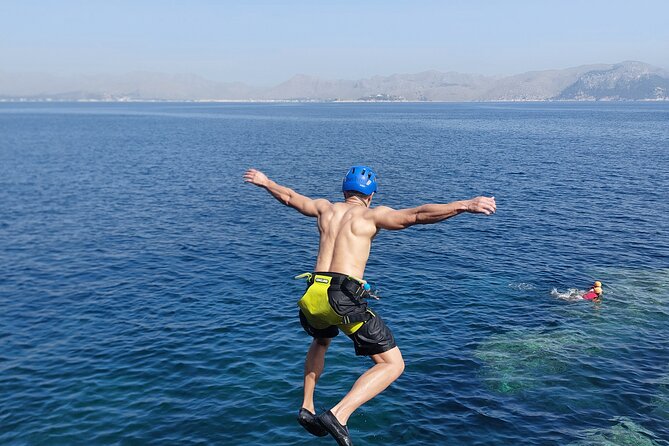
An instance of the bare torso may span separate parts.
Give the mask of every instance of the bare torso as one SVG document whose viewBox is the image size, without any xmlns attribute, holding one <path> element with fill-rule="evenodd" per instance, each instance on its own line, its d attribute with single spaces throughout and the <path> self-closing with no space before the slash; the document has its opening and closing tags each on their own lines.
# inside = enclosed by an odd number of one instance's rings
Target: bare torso
<svg viewBox="0 0 669 446">
<path fill-rule="evenodd" d="M 320 233 L 319 251 L 314 271 L 325 272 L 335 272 L 350 275 L 362 279 L 370 252 L 372 239 L 377 234 L 377 229 L 371 216 L 372 210 L 358 204 L 345 202 L 332 204 L 318 216 L 318 225 Z"/>
</svg>

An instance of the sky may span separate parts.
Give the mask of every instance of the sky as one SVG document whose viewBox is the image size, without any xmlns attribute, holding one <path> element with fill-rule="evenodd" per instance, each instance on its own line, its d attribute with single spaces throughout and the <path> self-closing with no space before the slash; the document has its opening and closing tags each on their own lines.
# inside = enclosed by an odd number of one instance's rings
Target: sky
<svg viewBox="0 0 669 446">
<path fill-rule="evenodd" d="M 415 73 L 431 69 L 491 75 L 509 75 L 527 71 L 636 60 L 669 69 L 669 0 L 486 0 L 300 0 L 282 1 L 240 0 L 236 1 L 192 0 L 0 0 L 0 72 L 39 72 L 63 75 L 78 74 L 119 74 L 134 71 L 196 74 L 208 79 L 227 82 L 238 81 L 257 86 L 274 85 L 300 73 L 331 79 L 354 79 L 397 73 Z"/>
</svg>

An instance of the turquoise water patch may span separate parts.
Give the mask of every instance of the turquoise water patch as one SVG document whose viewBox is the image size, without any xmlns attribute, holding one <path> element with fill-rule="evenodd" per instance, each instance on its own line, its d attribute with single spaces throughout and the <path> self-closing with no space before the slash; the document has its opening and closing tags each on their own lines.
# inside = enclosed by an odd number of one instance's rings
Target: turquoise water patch
<svg viewBox="0 0 669 446">
<path fill-rule="evenodd" d="M 609 429 L 600 429 L 585 431 L 584 434 L 585 438 L 575 443 L 572 443 L 568 446 L 660 446 L 655 440 L 656 434 L 629 420 L 621 420 L 619 423 Z"/>
<path fill-rule="evenodd" d="M 514 330 L 506 333 L 493 335 L 479 345 L 474 356 L 483 362 L 482 377 L 485 383 L 491 390 L 501 393 L 517 393 L 547 385 L 548 381 L 562 378 L 573 365 L 574 357 L 595 354 L 598 350 L 597 346 L 590 343 L 584 333 L 577 331 L 552 331 L 554 332 Z"/>
<path fill-rule="evenodd" d="M 592 277 L 602 281 L 604 293 L 601 302 L 583 301 L 579 295 L 583 290 L 571 289 L 561 292 L 555 288 L 550 294 L 556 298 L 571 302 L 559 311 L 559 317 L 564 320 L 577 320 L 590 335 L 604 342 L 618 342 L 627 341 L 636 346 L 642 343 L 657 344 L 659 338 L 652 334 L 664 324 L 669 323 L 669 268 L 631 268 L 609 267 L 596 269 L 590 273 Z M 634 331 L 629 329 L 635 327 Z"/>
<path fill-rule="evenodd" d="M 653 412 L 659 416 L 664 418 L 669 419 L 669 373 L 661 377 L 658 383 L 658 393 L 653 397 L 652 402 L 654 408 Z"/>
<path fill-rule="evenodd" d="M 634 308 L 641 310 L 645 309 L 653 311 L 662 310 L 661 306 L 666 305 L 669 301 L 669 268 L 604 268 L 597 273 L 602 279 L 605 298 L 608 293 Z"/>
</svg>

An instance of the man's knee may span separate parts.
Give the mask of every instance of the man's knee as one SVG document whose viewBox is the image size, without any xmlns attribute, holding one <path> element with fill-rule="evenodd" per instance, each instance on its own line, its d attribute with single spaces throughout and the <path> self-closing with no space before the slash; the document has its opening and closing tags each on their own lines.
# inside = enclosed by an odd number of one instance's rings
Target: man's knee
<svg viewBox="0 0 669 446">
<path fill-rule="evenodd" d="M 405 364 L 401 353 L 398 347 L 395 347 L 389 351 L 388 350 L 389 355 L 388 356 L 388 362 L 392 365 L 395 376 L 395 380 L 403 373 L 405 368 Z"/>
<path fill-rule="evenodd" d="M 396 378 L 400 376 L 404 372 L 405 364 L 402 355 L 398 347 L 391 348 L 392 349 L 380 354 L 372 356 L 372 359 L 377 363 L 382 363 L 386 364 Z"/>
<path fill-rule="evenodd" d="M 404 372 L 405 368 L 405 364 L 403 359 L 401 355 L 400 354 L 399 358 L 392 362 L 393 368 L 397 377 L 398 377 Z"/>
<path fill-rule="evenodd" d="M 400 372 L 400 374 L 404 372 L 405 368 L 405 363 L 403 359 L 403 358 L 400 357 L 399 364 L 398 363 L 398 368 Z"/>
<path fill-rule="evenodd" d="M 385 362 L 387 376 L 393 381 L 394 381 L 400 377 L 404 371 L 405 367 L 404 361 L 401 356 L 398 358 L 394 358 L 393 360 Z"/>
</svg>

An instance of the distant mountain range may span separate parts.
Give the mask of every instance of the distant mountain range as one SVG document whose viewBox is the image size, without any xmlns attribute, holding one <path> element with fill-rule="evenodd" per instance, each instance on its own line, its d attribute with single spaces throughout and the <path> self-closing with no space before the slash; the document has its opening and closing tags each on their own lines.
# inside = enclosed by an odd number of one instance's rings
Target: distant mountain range
<svg viewBox="0 0 669 446">
<path fill-rule="evenodd" d="M 225 83 L 208 80 L 195 75 L 173 75 L 158 73 L 136 72 L 119 75 L 58 76 L 33 73 L 0 73 L 0 100 L 105 100 L 112 101 L 135 100 L 252 100 L 377 101 L 535 101 L 558 100 L 597 101 L 614 100 L 669 100 L 669 71 L 640 62 L 627 61 L 616 64 L 589 65 L 559 70 L 536 71 L 505 77 L 499 77 L 451 72 L 428 71 L 414 74 L 397 74 L 357 80 L 330 80 L 304 75 L 297 75 L 279 85 L 263 88 L 253 87 L 240 82 Z"/>
</svg>

